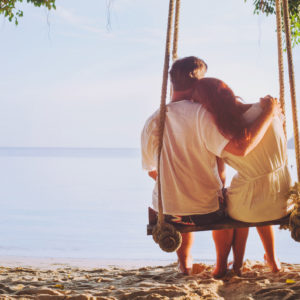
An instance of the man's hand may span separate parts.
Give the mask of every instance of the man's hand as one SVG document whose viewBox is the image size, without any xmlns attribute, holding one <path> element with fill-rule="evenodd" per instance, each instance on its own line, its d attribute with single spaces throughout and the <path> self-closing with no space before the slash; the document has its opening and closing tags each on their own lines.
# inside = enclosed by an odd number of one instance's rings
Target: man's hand
<svg viewBox="0 0 300 300">
<path fill-rule="evenodd" d="M 148 174 L 148 175 L 156 181 L 157 177 L 157 175 L 158 175 L 156 170 L 151 170 L 153 171 L 149 171 Z"/>
</svg>

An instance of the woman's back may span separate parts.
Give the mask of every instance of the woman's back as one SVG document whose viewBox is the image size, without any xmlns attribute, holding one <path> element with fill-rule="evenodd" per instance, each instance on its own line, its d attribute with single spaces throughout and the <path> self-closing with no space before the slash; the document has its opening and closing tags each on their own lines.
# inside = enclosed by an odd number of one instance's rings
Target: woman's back
<svg viewBox="0 0 300 300">
<path fill-rule="evenodd" d="M 238 172 L 232 181 L 228 191 L 228 211 L 230 216 L 235 219 L 248 222 L 257 222 L 277 219 L 286 215 L 290 208 L 290 204 L 286 200 L 290 185 L 290 177 L 286 160 L 287 156 L 286 141 L 281 121 L 279 117 L 275 117 L 260 143 L 245 157 L 233 155 L 225 151 L 221 154 L 224 161 Z M 258 102 L 252 106 L 242 115 L 249 124 L 255 121 L 262 111 Z"/>
</svg>

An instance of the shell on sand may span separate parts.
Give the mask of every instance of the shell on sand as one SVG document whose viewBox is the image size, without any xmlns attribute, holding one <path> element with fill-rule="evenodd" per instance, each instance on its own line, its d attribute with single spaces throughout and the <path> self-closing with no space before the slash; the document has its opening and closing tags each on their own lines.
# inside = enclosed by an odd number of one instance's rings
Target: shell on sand
<svg viewBox="0 0 300 300">
<path fill-rule="evenodd" d="M 230 271 L 223 279 L 214 279 L 211 274 L 213 266 L 200 264 L 197 275 L 186 276 L 179 274 L 175 264 L 166 266 L 146 267 L 130 270 L 112 266 L 104 268 L 89 269 L 61 266 L 55 269 L 0 267 L 0 299 L 97 299 L 101 300 L 108 299 L 228 299 L 240 300 L 261 299 L 300 299 L 300 265 L 282 263 L 282 272 L 275 274 L 271 273 L 269 269 L 263 263 L 254 261 L 245 261 L 243 269 L 243 274 L 240 278 Z"/>
</svg>

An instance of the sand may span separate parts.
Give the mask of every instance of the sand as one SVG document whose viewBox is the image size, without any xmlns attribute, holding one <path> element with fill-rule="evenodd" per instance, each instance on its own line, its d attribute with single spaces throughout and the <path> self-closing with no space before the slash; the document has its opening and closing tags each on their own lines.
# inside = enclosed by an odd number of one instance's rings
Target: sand
<svg viewBox="0 0 300 300">
<path fill-rule="evenodd" d="M 242 277 L 237 277 L 231 271 L 223 279 L 214 279 L 211 275 L 212 265 L 200 264 L 198 269 L 200 273 L 196 275 L 186 276 L 179 274 L 175 264 L 164 266 L 133 268 L 129 269 L 115 266 L 110 266 L 94 268 L 84 268 L 61 264 L 52 264 L 47 267 L 28 267 L 4 266 L 0 267 L 0 299 L 97 299 L 101 300 L 108 299 L 215 299 L 231 299 L 235 300 L 266 299 L 274 300 L 300 299 L 300 265 L 282 263 L 282 272 L 273 275 L 268 268 L 262 262 L 246 261 L 244 265 Z"/>
</svg>

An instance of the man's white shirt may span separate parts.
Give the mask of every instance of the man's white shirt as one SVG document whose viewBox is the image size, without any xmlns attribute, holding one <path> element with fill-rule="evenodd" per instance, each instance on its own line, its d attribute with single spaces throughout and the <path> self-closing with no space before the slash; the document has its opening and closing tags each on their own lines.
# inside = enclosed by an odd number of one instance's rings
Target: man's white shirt
<svg viewBox="0 0 300 300">
<path fill-rule="evenodd" d="M 164 214 L 178 215 L 206 214 L 218 210 L 219 206 L 218 199 L 222 185 L 218 172 L 216 156 L 220 157 L 224 148 L 229 141 L 219 131 L 214 121 L 212 115 L 200 104 L 187 100 L 183 100 L 178 102 L 171 102 L 167 107 L 162 151 L 161 156 L 161 186 Z M 142 132 L 141 143 L 143 168 L 148 171 L 157 170 L 158 141 L 159 133 L 159 111 L 157 111 L 147 120 Z M 154 210 L 158 210 L 158 204 L 157 181 L 152 196 Z"/>
</svg>

